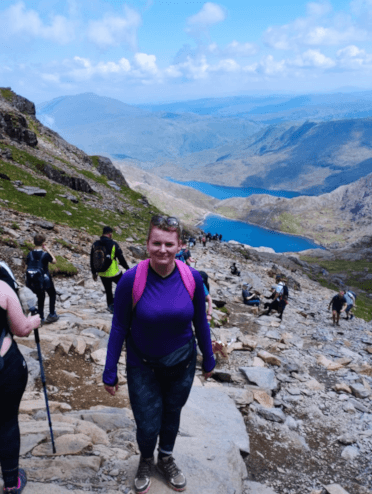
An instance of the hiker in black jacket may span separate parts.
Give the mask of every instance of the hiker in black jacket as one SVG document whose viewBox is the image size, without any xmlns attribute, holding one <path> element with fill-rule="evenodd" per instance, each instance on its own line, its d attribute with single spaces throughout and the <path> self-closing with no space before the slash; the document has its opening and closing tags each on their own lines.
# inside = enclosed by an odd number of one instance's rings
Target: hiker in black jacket
<svg viewBox="0 0 372 494">
<path fill-rule="evenodd" d="M 91 250 L 90 263 L 92 274 L 95 282 L 97 279 L 97 273 L 100 277 L 106 293 L 107 305 L 108 310 L 113 314 L 114 306 L 114 299 L 112 291 L 112 283 L 118 284 L 122 274 L 119 264 L 127 271 L 129 268 L 119 244 L 112 239 L 113 231 L 111 227 L 105 225 L 102 235 L 99 240 L 94 243 Z"/>
<path fill-rule="evenodd" d="M 27 266 L 26 277 L 26 286 L 32 290 L 37 295 L 38 303 L 38 313 L 40 314 L 41 324 L 56 322 L 59 318 L 55 311 L 56 297 L 56 292 L 53 281 L 48 269 L 49 263 L 56 264 L 56 259 L 50 250 L 45 244 L 46 238 L 40 234 L 34 235 L 34 242 L 35 248 L 27 255 L 26 262 Z M 45 320 L 44 318 L 44 310 L 45 294 L 47 291 L 49 298 L 49 314 Z"/>
</svg>

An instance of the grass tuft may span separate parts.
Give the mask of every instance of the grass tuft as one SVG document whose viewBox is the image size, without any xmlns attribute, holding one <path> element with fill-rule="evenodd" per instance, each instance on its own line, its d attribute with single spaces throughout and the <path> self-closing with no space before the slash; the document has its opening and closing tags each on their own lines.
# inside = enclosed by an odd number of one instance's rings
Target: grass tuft
<svg viewBox="0 0 372 494">
<path fill-rule="evenodd" d="M 69 277 L 76 275 L 78 273 L 78 269 L 70 262 L 66 259 L 61 256 L 56 256 L 56 259 L 57 263 L 55 264 L 49 264 L 49 270 L 51 274 L 55 276 L 58 275 Z"/>
</svg>

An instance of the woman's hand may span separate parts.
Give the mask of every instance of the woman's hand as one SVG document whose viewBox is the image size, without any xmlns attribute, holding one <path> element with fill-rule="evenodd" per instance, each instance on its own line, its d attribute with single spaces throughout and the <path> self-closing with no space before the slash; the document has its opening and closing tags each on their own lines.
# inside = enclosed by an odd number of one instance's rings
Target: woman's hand
<svg viewBox="0 0 372 494">
<path fill-rule="evenodd" d="M 213 372 L 214 371 L 206 372 L 203 370 L 202 373 L 203 376 L 205 380 L 206 380 L 212 376 Z"/>
<path fill-rule="evenodd" d="M 115 394 L 118 390 L 118 384 L 114 385 L 116 386 L 112 386 L 104 385 L 105 390 L 110 394 L 113 396 L 115 396 Z"/>
</svg>

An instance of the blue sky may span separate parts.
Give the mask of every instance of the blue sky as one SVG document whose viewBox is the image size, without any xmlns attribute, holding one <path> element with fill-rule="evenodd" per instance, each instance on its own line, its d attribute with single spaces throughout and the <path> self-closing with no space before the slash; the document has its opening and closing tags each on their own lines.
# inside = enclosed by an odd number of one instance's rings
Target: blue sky
<svg viewBox="0 0 372 494">
<path fill-rule="evenodd" d="M 333 91 L 347 86 L 370 89 L 372 70 L 372 0 L 344 0 L 305 2 L 298 0 L 259 0 L 230 0 L 223 2 L 144 0 L 121 1 L 114 0 L 2 0 L 0 4 L 0 86 L 7 86 L 38 103 L 63 95 L 91 92 L 119 99 L 130 104 L 181 100 L 247 94 L 289 92 L 296 93 Z"/>
</svg>

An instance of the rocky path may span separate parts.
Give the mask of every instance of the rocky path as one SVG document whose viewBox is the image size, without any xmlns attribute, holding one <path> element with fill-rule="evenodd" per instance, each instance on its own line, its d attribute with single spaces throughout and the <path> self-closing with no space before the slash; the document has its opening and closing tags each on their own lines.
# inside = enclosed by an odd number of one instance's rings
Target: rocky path
<svg viewBox="0 0 372 494">
<path fill-rule="evenodd" d="M 340 327 L 332 327 L 326 308 L 333 294 L 310 280 L 295 267 L 273 266 L 272 262 L 243 261 L 236 246 L 208 244 L 206 250 L 198 245 L 193 251 L 197 269 L 204 269 L 209 275 L 212 299 L 226 302 L 222 311 L 213 306 L 213 337 L 227 345 L 228 358 L 219 357 L 214 379 L 205 383 L 198 369 L 191 395 L 183 413 L 180 433 L 174 454 L 188 477 L 188 493 L 265 494 L 343 494 L 367 494 L 372 486 L 371 450 L 372 442 L 371 356 L 372 350 L 372 325 L 362 320 L 342 321 Z M 40 331 L 57 454 L 52 454 L 35 344 L 32 337 L 17 340 L 29 366 L 29 383 L 21 405 L 20 422 L 22 439 L 21 464 L 27 471 L 30 480 L 24 494 L 39 493 L 132 492 L 132 482 L 138 459 L 135 437 L 135 426 L 127 395 L 124 351 L 119 367 L 120 392 L 113 398 L 104 391 L 101 379 L 112 315 L 107 312 L 104 294 L 100 284 L 93 282 L 89 273 L 87 256 L 75 255 L 81 270 L 77 279 L 56 280 L 58 295 L 57 310 L 62 317 L 57 323 L 43 326 Z M 256 311 L 241 304 L 241 280 L 248 281 L 263 294 L 268 294 L 275 272 L 283 272 L 299 290 L 290 289 L 290 301 L 281 324 L 275 314 L 258 318 Z M 156 494 L 172 492 L 156 474 L 150 492 Z M 229 274 L 229 266 L 235 258 L 243 271 L 240 279 Z M 126 252 L 130 263 L 138 262 Z"/>
</svg>

